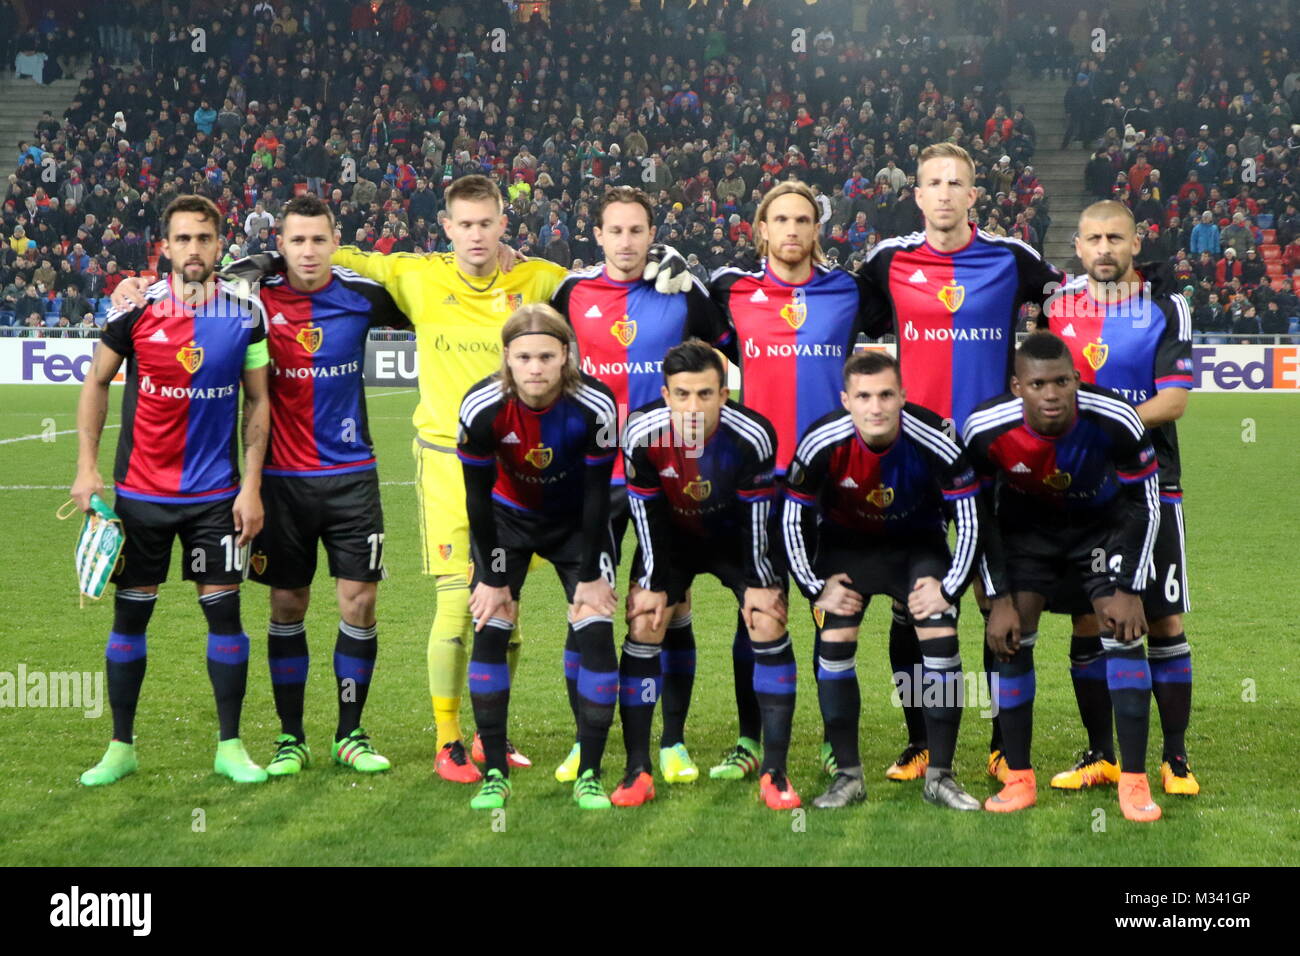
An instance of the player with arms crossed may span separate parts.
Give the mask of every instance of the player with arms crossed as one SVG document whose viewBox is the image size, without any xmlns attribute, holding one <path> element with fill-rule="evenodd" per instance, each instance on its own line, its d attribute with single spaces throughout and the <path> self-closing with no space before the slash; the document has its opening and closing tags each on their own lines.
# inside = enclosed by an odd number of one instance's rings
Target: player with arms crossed
<svg viewBox="0 0 1300 956">
<path fill-rule="evenodd" d="M 475 809 L 502 808 L 510 794 L 506 736 L 511 677 L 506 658 L 519 596 L 534 553 L 550 561 L 559 575 L 569 606 L 569 619 L 581 642 L 578 679 L 580 762 L 573 798 L 582 809 L 603 809 L 612 806 L 600 780 L 601 761 L 618 694 L 618 668 L 613 639 L 615 565 L 609 527 L 609 482 L 617 446 L 617 410 L 608 388 L 577 370 L 571 329 L 550 306 L 536 305 L 520 308 L 502 328 L 502 370 L 470 389 L 462 404 L 458 449 L 463 468 L 473 546 L 473 591 L 469 602 L 476 629 L 469 671 L 472 704 L 486 758 L 486 779 L 470 806 Z"/>
<path fill-rule="evenodd" d="M 1082 212 L 1074 246 L 1087 275 L 1066 286 L 1045 308 L 1050 329 L 1066 341 L 1083 381 L 1111 389 L 1131 402 L 1150 433 L 1159 463 L 1161 521 L 1154 552 L 1153 573 L 1142 596 L 1150 631 L 1148 646 L 1153 692 L 1163 729 L 1162 782 L 1166 794 L 1199 794 L 1199 783 L 1188 767 L 1185 740 L 1191 709 L 1191 654 L 1181 616 L 1189 610 L 1179 448 L 1175 423 L 1184 413 L 1192 385 L 1191 316 L 1187 300 L 1171 285 L 1167 263 L 1134 264 L 1140 244 L 1130 209 L 1109 199 L 1092 205 Z M 1090 744 L 1075 767 L 1052 777 L 1051 787 L 1070 790 L 1119 781 L 1113 749 L 1111 705 L 1097 623 L 1084 601 L 1074 609 L 1074 632 L 1070 650 L 1072 684 Z"/>
<path fill-rule="evenodd" d="M 861 292 L 852 274 L 827 266 L 818 238 L 819 206 L 807 184 L 789 180 L 768 191 L 754 216 L 758 252 L 764 257 L 759 270 L 718 269 L 710 279 L 710 291 L 730 322 L 740 363 L 743 403 L 771 422 L 777 434 L 776 473 L 778 481 L 784 477 L 802 433 L 817 419 L 839 407 L 839 387 L 842 368 L 862 328 Z M 755 663 L 745 622 L 739 616 L 733 644 L 733 669 L 739 720 L 739 741 L 709 776 L 726 779 L 742 779 L 762 764 L 759 742 L 763 721 L 753 687 Z M 772 538 L 779 541 L 780 524 L 774 515 Z M 829 760 L 829 746 L 823 746 L 823 760 Z"/>
<path fill-rule="evenodd" d="M 384 529 L 376 460 L 368 430 L 364 389 L 364 360 L 369 328 L 411 326 L 381 286 L 329 261 L 337 246 L 332 213 L 324 201 L 309 195 L 291 199 L 283 208 L 277 238 L 287 271 L 264 278 L 259 293 L 269 319 L 271 439 L 264 470 L 263 498 L 268 518 L 251 551 L 249 577 L 270 587 L 271 616 L 267 656 L 281 732 L 267 773 L 278 776 L 296 774 L 311 761 L 302 720 L 309 658 L 305 624 L 320 543 L 324 544 L 336 590 L 340 616 L 333 659 L 340 710 L 332 754 L 335 762 L 366 773 L 387 770 L 391 763 L 374 749 L 360 724 L 377 655 L 376 616 L 377 582 L 384 578 L 383 551 Z"/>
<path fill-rule="evenodd" d="M 709 297 L 707 288 L 687 272 L 685 294 L 661 292 L 645 277 L 651 254 L 654 222 L 652 202 L 643 191 L 630 187 L 611 187 L 604 195 L 596 213 L 595 236 L 606 258 L 603 264 L 568 275 L 551 302 L 575 330 L 581 369 L 606 384 L 613 391 L 623 426 L 630 411 L 658 400 L 663 383 L 662 366 L 666 351 L 693 336 L 713 344 L 734 360 L 734 343 L 724 317 Z M 695 647 L 689 594 L 674 607 L 662 645 L 662 694 L 664 723 L 659 752 L 660 768 L 666 783 L 690 783 L 699 775 L 684 743 L 684 727 L 694 681 Z M 629 515 L 622 456 L 616 460 L 611 489 L 611 522 L 616 548 L 620 551 Z M 564 663 L 570 702 L 576 717 L 578 649 L 576 636 L 571 629 L 566 642 Z M 576 744 L 556 772 L 557 780 L 570 781 L 576 778 L 578 748 Z"/>
<path fill-rule="evenodd" d="M 182 578 L 194 581 L 208 626 L 207 664 L 220 726 L 214 771 L 240 783 L 265 782 L 268 773 L 250 759 L 238 735 L 247 679 L 249 643 L 240 619 L 240 587 L 248 544 L 262 527 L 261 479 L 270 419 L 267 385 L 266 318 L 261 304 L 213 275 L 218 255 L 220 214 L 207 198 L 184 195 L 172 201 L 162 215 L 163 252 L 173 263 L 171 275 L 147 287 L 144 306 L 111 311 L 78 402 L 79 456 L 72 496 L 84 512 L 90 510 L 90 497 L 104 490 L 98 467 L 98 450 L 108 406 L 110 383 L 125 360 L 127 376 L 115 470 L 116 507 L 127 539 L 115 574 L 114 620 L 105 655 L 114 736 L 101 761 L 79 778 L 87 786 L 112 784 L 138 768 L 132 728 L 148 659 L 146 633 L 161 582 L 166 581 L 174 538 L 179 537 L 184 552 Z M 243 430 L 245 470 L 242 483 L 238 472 L 236 432 L 241 382 L 244 390 Z"/>
<path fill-rule="evenodd" d="M 670 349 L 664 357 L 661 397 L 632 413 L 623 440 L 629 504 L 638 540 L 627 604 L 629 629 L 620 663 L 620 710 L 627 755 L 625 779 L 610 799 L 618 806 L 638 806 L 655 797 L 649 754 L 651 720 L 661 680 L 660 656 L 671 620 L 678 619 L 695 576 L 709 572 L 737 596 L 757 660 L 754 685 L 762 713 L 768 760 L 774 762 L 759 788 L 769 808 L 786 809 L 798 806 L 798 797 L 785 780 L 783 752 L 788 745 L 795 685 L 780 678 L 793 674 L 794 661 L 786 628 L 785 586 L 780 565 L 770 552 L 768 529 L 774 494 L 775 431 L 761 415 L 728 399 L 723 359 L 704 341 L 693 338 Z"/>
<path fill-rule="evenodd" d="M 985 402 L 968 418 L 964 435 L 969 459 L 996 499 L 996 517 L 986 530 L 982 577 L 992 605 L 986 636 L 997 660 L 999 706 L 1008 772 L 1002 791 L 984 803 L 993 812 L 1016 812 L 1036 804 L 1036 780 L 1030 761 L 1035 683 L 1033 654 L 1039 619 L 1047 602 L 1068 575 L 1078 575 L 1101 624 L 1109 692 L 1114 705 L 1121 760 L 1119 803 L 1126 819 L 1150 823 L 1160 818 L 1161 808 L 1152 801 L 1145 766 L 1152 681 L 1142 643 L 1147 627 L 1141 599 L 1160 519 L 1156 453 L 1134 407 L 1105 389 L 1081 383 L 1064 341 L 1048 331 L 1028 336 L 1017 351 L 1010 393 Z"/>
<path fill-rule="evenodd" d="M 944 434 L 939 416 L 908 401 L 895 358 L 875 350 L 851 357 L 843 369 L 842 410 L 822 417 L 806 430 L 788 474 L 783 527 L 789 566 L 799 586 L 823 620 L 816 682 L 823 716 L 838 769 L 827 791 L 813 801 L 818 808 L 840 808 L 866 799 L 858 742 L 860 701 L 855 664 L 859 628 L 871 594 L 886 594 L 907 607 L 922 648 L 921 686 L 911 685 L 909 695 L 920 698 L 932 750 L 922 795 L 928 802 L 955 810 L 978 811 L 981 804 L 960 786 L 951 772 L 962 708 L 962 678 L 957 629 L 958 601 L 974 570 L 980 534 L 978 483 L 959 446 Z M 955 555 L 948 552 L 945 518 L 952 518 L 957 528 Z"/>
<path fill-rule="evenodd" d="M 935 143 L 920 152 L 915 199 L 924 216 L 925 230 L 879 242 L 857 272 L 868 317 L 867 334 L 874 337 L 893 333 L 911 401 L 945 418 L 949 436 L 958 437 L 976 404 L 1006 391 L 1010 374 L 1018 313 L 1024 302 L 1043 303 L 1066 278 L 1023 241 L 987 234 L 970 223 L 969 212 L 976 199 L 974 162 L 962 147 L 949 143 Z M 899 781 L 922 778 L 929 760 L 925 722 L 919 707 L 905 699 L 903 709 L 910 742 L 885 775 Z M 889 643 L 890 663 L 897 683 L 923 662 L 915 630 L 908 625 L 902 605 L 895 605 Z M 989 772 L 997 775 L 1002 765 L 996 718 L 990 747 Z M 985 671 L 992 671 L 991 660 L 985 653 Z"/>
</svg>

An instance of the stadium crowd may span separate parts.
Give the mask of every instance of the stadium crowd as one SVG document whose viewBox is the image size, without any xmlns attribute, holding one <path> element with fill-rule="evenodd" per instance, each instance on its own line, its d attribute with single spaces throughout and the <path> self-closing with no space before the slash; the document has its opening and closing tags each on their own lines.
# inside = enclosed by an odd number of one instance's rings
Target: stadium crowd
<svg viewBox="0 0 1300 956">
<path fill-rule="evenodd" d="M 1296 332 L 1300 307 L 1291 276 L 1300 264 L 1300 225 L 1292 159 L 1300 143 L 1300 73 L 1290 55 L 1295 27 L 1263 0 L 1243 6 L 1152 3 L 1150 29 L 1131 37 L 1111 28 L 1105 53 L 1094 52 L 1093 27 L 1111 27 L 1106 9 L 1060 25 L 1046 11 L 1015 17 L 990 2 L 966 5 L 963 27 L 975 34 L 1001 19 L 987 45 L 950 42 L 929 4 L 873 0 L 862 23 L 847 0 L 826 0 L 790 15 L 768 2 L 627 6 L 590 0 L 562 3 L 522 24 L 507 4 L 473 8 L 424 2 L 243 2 L 234 7 L 198 0 L 187 6 L 99 5 L 9 31 L 10 51 L 44 51 L 55 73 L 83 68 L 86 77 L 65 117 L 43 116 L 5 185 L 0 224 L 0 326 L 96 325 L 120 275 L 159 272 L 156 221 L 175 195 L 196 191 L 219 204 L 229 258 L 275 247 L 275 214 L 288 197 L 310 190 L 331 203 L 345 243 L 387 252 L 447 249 L 437 218 L 446 184 L 470 172 L 493 175 L 509 197 L 509 242 L 522 252 L 569 266 L 597 259 L 591 214 L 607 185 L 638 184 L 656 199 L 657 239 L 681 248 L 696 273 L 756 259 L 751 224 L 759 199 L 776 183 L 795 176 L 815 187 L 824 245 L 832 259 L 851 269 L 881 240 L 922 227 L 912 193 L 917 156 L 927 143 L 946 138 L 967 147 L 977 164 L 976 220 L 988 232 L 1020 238 L 1041 251 L 1052 222 L 1050 201 L 1031 164 L 1038 138 L 1033 121 L 1004 91 L 1013 66 L 1075 79 L 1066 97 L 1067 137 L 1094 151 L 1085 175 L 1089 193 L 1127 202 L 1141 223 L 1144 259 L 1167 259 L 1185 282 L 1198 333 Z"/>
</svg>

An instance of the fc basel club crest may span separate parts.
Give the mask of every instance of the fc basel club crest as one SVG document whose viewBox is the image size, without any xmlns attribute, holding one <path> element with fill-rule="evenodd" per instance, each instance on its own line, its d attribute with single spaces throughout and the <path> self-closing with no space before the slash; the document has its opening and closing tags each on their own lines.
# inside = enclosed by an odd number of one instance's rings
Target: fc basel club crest
<svg viewBox="0 0 1300 956">
<path fill-rule="evenodd" d="M 1062 472 L 1058 469 L 1054 469 L 1052 473 L 1043 479 L 1044 484 L 1056 491 L 1063 491 L 1071 485 L 1072 479 L 1071 475 L 1067 472 Z"/>
<path fill-rule="evenodd" d="M 629 319 L 625 313 L 622 318 L 618 320 L 611 326 L 609 331 L 618 341 L 624 347 L 630 346 L 637 336 L 637 322 Z"/>
<path fill-rule="evenodd" d="M 540 471 L 546 469 L 552 461 L 553 457 L 553 449 L 540 444 L 524 454 L 524 460 L 535 468 Z"/>
<path fill-rule="evenodd" d="M 686 484 L 682 489 L 684 494 L 698 502 L 705 500 L 711 495 L 711 481 L 696 479 Z"/>
<path fill-rule="evenodd" d="M 323 342 L 323 327 L 309 325 L 303 328 L 297 333 L 296 340 L 310 354 L 317 352 Z"/>
<path fill-rule="evenodd" d="M 441 559 L 445 561 L 451 558 L 453 551 L 453 544 L 440 544 L 438 547 L 438 552 Z"/>
<path fill-rule="evenodd" d="M 955 313 L 963 305 L 965 294 L 965 288 L 961 285 L 952 284 L 941 287 L 936 294 L 938 298 L 951 313 Z"/>
<path fill-rule="evenodd" d="M 204 355 L 204 348 L 195 346 L 195 341 L 191 340 L 190 344 L 181 348 L 176 354 L 176 358 L 187 372 L 193 374 L 201 367 Z"/>
<path fill-rule="evenodd" d="M 263 552 L 259 550 L 251 555 L 250 560 L 250 565 L 254 573 L 260 575 L 264 573 L 267 565 L 267 555 Z"/>
<path fill-rule="evenodd" d="M 507 293 L 506 297 L 508 309 L 512 312 L 522 307 L 524 303 L 524 298 L 522 293 Z"/>
<path fill-rule="evenodd" d="M 866 500 L 881 510 L 889 507 L 893 502 L 895 495 L 894 489 L 881 484 L 866 495 Z"/>
<path fill-rule="evenodd" d="M 814 607 L 812 609 L 812 615 L 818 628 L 823 628 L 825 621 L 825 612 L 822 608 Z"/>
<path fill-rule="evenodd" d="M 1087 344 L 1082 350 L 1082 353 L 1091 368 L 1095 371 L 1100 370 L 1105 363 L 1108 357 L 1109 346 L 1099 341 Z"/>
<path fill-rule="evenodd" d="M 781 308 L 780 315 L 789 325 L 792 329 L 797 330 L 805 323 L 807 316 L 807 307 L 802 288 L 794 291 L 792 301 Z"/>
</svg>

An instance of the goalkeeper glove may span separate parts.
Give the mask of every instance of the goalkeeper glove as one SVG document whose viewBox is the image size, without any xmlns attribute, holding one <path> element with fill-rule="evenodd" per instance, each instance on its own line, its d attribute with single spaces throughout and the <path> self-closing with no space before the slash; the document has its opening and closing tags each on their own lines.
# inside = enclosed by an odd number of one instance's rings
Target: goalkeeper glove
<svg viewBox="0 0 1300 956">
<path fill-rule="evenodd" d="M 270 251 L 244 257 L 230 263 L 221 273 L 226 277 L 247 282 L 257 282 L 271 275 L 285 272 L 286 268 L 284 257 L 278 252 Z"/>
<path fill-rule="evenodd" d="M 646 280 L 654 283 L 656 291 L 662 294 L 684 293 L 691 287 L 693 276 L 688 270 L 684 257 L 673 247 L 662 243 L 655 243 L 650 247 L 647 263 L 643 275 Z"/>
</svg>

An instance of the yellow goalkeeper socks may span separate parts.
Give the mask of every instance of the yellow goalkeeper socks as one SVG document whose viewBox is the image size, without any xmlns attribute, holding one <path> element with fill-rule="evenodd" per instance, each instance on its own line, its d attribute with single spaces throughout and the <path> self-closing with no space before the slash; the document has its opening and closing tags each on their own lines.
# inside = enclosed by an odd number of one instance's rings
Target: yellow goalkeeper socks
<svg viewBox="0 0 1300 956">
<path fill-rule="evenodd" d="M 468 605 L 469 591 L 467 579 L 458 575 L 439 576 L 437 584 L 437 606 L 427 648 L 427 660 L 429 684 L 437 730 L 437 748 L 462 739 L 459 718 L 461 699 L 466 680 L 468 656 L 468 640 L 472 640 L 472 625 Z"/>
<path fill-rule="evenodd" d="M 522 639 L 522 625 L 517 621 L 507 646 L 507 663 L 512 686 L 514 684 L 521 651 Z"/>
</svg>

